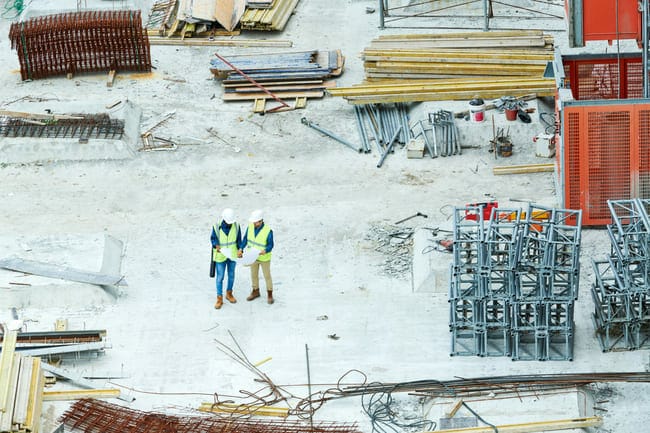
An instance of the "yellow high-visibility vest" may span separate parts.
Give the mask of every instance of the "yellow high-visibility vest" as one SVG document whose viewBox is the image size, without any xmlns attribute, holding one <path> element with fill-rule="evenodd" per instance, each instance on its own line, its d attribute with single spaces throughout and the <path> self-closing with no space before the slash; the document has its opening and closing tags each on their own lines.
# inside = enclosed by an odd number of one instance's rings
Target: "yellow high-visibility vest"
<svg viewBox="0 0 650 433">
<path fill-rule="evenodd" d="M 247 236 L 247 247 L 257 249 L 261 251 L 265 251 L 266 249 L 268 236 L 271 230 L 266 224 L 263 226 L 257 235 L 255 235 L 255 229 L 254 224 L 250 223 L 248 227 Z M 264 254 L 259 256 L 258 256 L 257 260 L 264 262 L 271 260 L 271 251 Z"/>
<path fill-rule="evenodd" d="M 236 259 L 238 250 L 237 241 L 238 224 L 235 221 L 231 226 L 229 233 L 226 235 L 224 231 L 221 228 L 222 221 L 218 223 L 220 224 L 213 226 L 213 228 L 217 234 L 221 250 L 230 249 L 231 253 L 231 259 Z M 213 249 L 213 260 L 220 263 L 226 261 L 228 257 L 226 257 L 223 253 L 219 252 L 215 249 Z"/>
</svg>

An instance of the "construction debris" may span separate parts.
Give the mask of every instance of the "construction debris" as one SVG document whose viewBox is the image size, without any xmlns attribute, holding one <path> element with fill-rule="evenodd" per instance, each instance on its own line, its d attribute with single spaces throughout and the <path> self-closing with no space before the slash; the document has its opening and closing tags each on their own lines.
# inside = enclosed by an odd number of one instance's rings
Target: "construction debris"
<svg viewBox="0 0 650 433">
<path fill-rule="evenodd" d="M 205 36 L 213 37 L 217 35 L 236 35 L 240 33 L 238 26 L 247 30 L 282 31 L 298 3 L 298 0 L 258 0 L 254 2 L 243 0 L 221 0 L 217 2 L 205 0 L 158 0 L 152 5 L 148 20 L 145 26 L 149 35 L 156 35 L 166 37 L 178 36 L 182 39 Z"/>
<path fill-rule="evenodd" d="M 21 69 L 21 78 L 25 80 L 85 72 L 134 71 L 145 72 L 151 71 L 151 60 L 148 39 L 142 28 L 141 11 L 96 11 L 76 12 L 36 17 L 23 22 L 12 23 L 9 34 L 12 48 L 17 51 Z"/>
<path fill-rule="evenodd" d="M 384 259 L 380 266 L 383 274 L 395 278 L 402 279 L 406 279 L 410 277 L 412 260 L 413 238 L 414 229 L 409 227 L 390 225 L 372 225 L 364 238 L 371 242 L 375 251 L 383 255 Z"/>
</svg>

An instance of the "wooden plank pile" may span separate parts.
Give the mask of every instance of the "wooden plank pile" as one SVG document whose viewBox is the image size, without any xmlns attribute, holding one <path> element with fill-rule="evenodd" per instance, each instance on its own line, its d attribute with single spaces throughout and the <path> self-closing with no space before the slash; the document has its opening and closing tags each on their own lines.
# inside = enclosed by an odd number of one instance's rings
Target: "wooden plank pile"
<svg viewBox="0 0 650 433">
<path fill-rule="evenodd" d="M 273 97 L 254 84 L 252 80 L 276 97 L 281 99 L 304 98 L 319 98 L 324 96 L 325 89 L 329 89 L 335 86 L 335 81 L 327 79 L 339 76 L 343 72 L 344 58 L 340 50 L 313 50 L 300 52 L 282 53 L 272 53 L 228 56 L 226 61 L 247 76 L 244 76 L 216 57 L 212 60 L 210 69 L 216 78 L 221 80 L 224 90 L 223 101 L 265 100 Z"/>
<path fill-rule="evenodd" d="M 0 357 L 0 432 L 17 432 L 24 433 L 29 432 L 38 433 L 40 426 L 40 416 L 42 407 L 45 378 L 41 365 L 40 357 L 23 356 L 15 351 L 17 339 L 17 331 L 9 330 L 4 332 Z"/>
<path fill-rule="evenodd" d="M 268 31 L 282 31 L 300 0 L 256 0 L 247 2 L 243 0 L 155 0 L 151 8 L 148 20 L 145 26 L 149 36 L 177 37 L 184 38 L 226 35 L 239 35 L 240 29 Z"/>
<path fill-rule="evenodd" d="M 555 79 L 543 77 L 546 66 L 553 58 L 553 38 L 540 31 L 493 31 L 489 32 L 455 33 L 445 34 L 386 35 L 376 38 L 362 53 L 367 80 L 358 85 L 327 90 L 334 96 L 341 96 L 354 104 L 444 100 L 465 100 L 477 97 L 487 99 L 500 97 L 504 95 L 517 96 L 534 93 L 540 96 L 552 96 L 555 92 Z"/>
<path fill-rule="evenodd" d="M 300 0 L 273 0 L 271 7 L 266 9 L 252 8 L 249 7 L 245 12 L 241 20 L 241 28 L 248 30 L 275 31 L 282 31 Z"/>
</svg>

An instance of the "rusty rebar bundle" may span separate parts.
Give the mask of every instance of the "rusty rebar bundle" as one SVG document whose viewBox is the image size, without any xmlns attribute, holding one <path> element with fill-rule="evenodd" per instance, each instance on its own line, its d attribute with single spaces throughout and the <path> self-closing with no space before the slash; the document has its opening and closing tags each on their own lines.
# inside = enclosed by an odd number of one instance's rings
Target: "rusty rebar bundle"
<svg viewBox="0 0 650 433">
<path fill-rule="evenodd" d="M 24 118 L 5 117 L 0 114 L 0 136 L 9 137 L 63 138 L 78 138 L 121 139 L 124 133 L 124 121 L 119 119 L 113 119 L 107 114 L 101 113 L 99 114 L 80 115 L 59 119 L 55 118 L 44 120 Z"/>
<path fill-rule="evenodd" d="M 211 416 L 173 416 L 157 413 L 139 411 L 101 401 L 90 399 L 83 399 L 76 402 L 61 416 L 60 421 L 65 425 L 66 429 L 88 433 L 134 433 L 138 432 L 157 433 L 219 433 L 223 432 L 234 433 L 360 433 L 356 423 L 344 423 L 322 422 L 313 424 L 296 421 L 274 421 L 274 422 L 235 418 L 230 419 Z"/>
<path fill-rule="evenodd" d="M 12 23 L 9 35 L 13 49 L 17 51 L 21 68 L 21 76 L 23 80 L 34 79 L 79 72 L 138 71 L 151 71 L 150 49 L 147 34 L 143 31 L 140 11 L 85 11 L 36 17 L 23 22 Z"/>
</svg>

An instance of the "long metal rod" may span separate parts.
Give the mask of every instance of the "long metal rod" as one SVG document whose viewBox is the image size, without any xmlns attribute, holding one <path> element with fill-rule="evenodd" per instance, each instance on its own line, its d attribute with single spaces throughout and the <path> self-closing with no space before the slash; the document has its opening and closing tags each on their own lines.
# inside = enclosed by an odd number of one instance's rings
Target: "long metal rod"
<svg viewBox="0 0 650 433">
<path fill-rule="evenodd" d="M 377 165 L 377 168 L 380 168 L 383 164 L 384 161 L 387 156 L 391 151 L 394 143 L 396 139 L 402 128 L 401 125 L 395 132 L 384 152 L 381 157 Z"/>
<path fill-rule="evenodd" d="M 320 132 L 335 140 L 360 153 L 364 150 L 356 147 L 346 140 L 323 128 L 318 125 L 311 122 L 307 119 L 303 117 L 300 121 L 307 126 Z"/>
<path fill-rule="evenodd" d="M 312 432 L 314 431 L 313 418 L 313 411 L 311 395 L 312 397 L 311 381 L 310 370 L 309 351 L 307 343 L 305 345 L 306 362 L 307 368 L 308 390 L 308 394 L 310 410 L 310 427 Z"/>
</svg>

